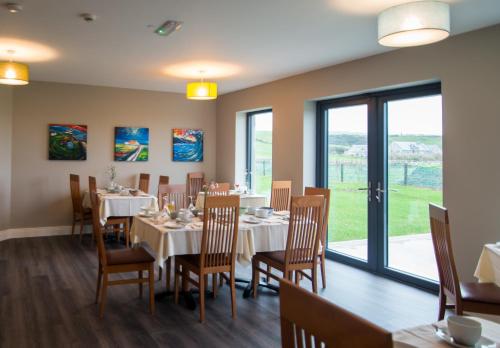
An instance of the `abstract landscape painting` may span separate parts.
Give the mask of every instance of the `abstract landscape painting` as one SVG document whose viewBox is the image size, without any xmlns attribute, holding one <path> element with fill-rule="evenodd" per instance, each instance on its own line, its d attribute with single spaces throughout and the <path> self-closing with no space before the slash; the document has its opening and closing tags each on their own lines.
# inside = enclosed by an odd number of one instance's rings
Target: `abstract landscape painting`
<svg viewBox="0 0 500 348">
<path fill-rule="evenodd" d="M 115 127 L 115 148 L 114 157 L 115 161 L 147 161 L 149 154 L 149 128 L 119 127 Z"/>
<path fill-rule="evenodd" d="M 87 125 L 51 124 L 49 124 L 49 160 L 86 160 L 87 154 Z"/>
<path fill-rule="evenodd" d="M 186 162 L 199 162 L 203 161 L 203 131 L 198 129 L 173 129 L 173 161 Z"/>
</svg>

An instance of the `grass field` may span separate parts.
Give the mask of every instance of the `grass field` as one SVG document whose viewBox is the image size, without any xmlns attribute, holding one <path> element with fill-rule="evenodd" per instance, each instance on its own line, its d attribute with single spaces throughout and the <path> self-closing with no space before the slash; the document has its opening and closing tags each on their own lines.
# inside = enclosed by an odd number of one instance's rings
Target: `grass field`
<svg viewBox="0 0 500 348">
<path fill-rule="evenodd" d="M 394 191 L 390 191 L 388 196 L 389 224 L 388 228 L 390 237 L 410 234 L 429 233 L 428 207 L 429 202 L 441 204 L 442 191 L 432 189 L 398 185 L 391 185 Z M 361 239 L 367 239 L 367 193 L 357 189 L 364 187 L 362 183 L 332 183 L 330 218 L 328 233 L 330 241 L 341 241 Z"/>
</svg>

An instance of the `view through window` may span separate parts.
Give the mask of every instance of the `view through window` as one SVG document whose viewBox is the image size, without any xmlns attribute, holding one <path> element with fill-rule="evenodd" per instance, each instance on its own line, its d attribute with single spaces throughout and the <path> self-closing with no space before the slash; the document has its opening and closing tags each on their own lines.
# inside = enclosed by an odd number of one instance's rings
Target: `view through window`
<svg viewBox="0 0 500 348">
<path fill-rule="evenodd" d="M 257 194 L 270 195 L 272 179 L 272 139 L 273 117 L 271 110 L 249 113 L 247 122 L 248 128 L 247 132 L 248 136 L 248 145 L 247 154 L 248 158 L 247 169 L 247 173 L 251 190 Z"/>
</svg>

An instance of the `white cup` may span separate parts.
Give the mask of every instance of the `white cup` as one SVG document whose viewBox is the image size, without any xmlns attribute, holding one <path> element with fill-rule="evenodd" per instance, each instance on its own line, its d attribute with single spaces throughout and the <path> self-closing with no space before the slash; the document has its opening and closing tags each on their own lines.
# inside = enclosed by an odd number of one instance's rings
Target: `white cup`
<svg viewBox="0 0 500 348">
<path fill-rule="evenodd" d="M 256 208 L 254 207 L 247 207 L 247 214 L 251 215 L 255 215 L 256 211 Z"/>
<path fill-rule="evenodd" d="M 469 346 L 474 346 L 478 342 L 481 337 L 482 330 L 481 323 L 471 319 L 462 316 L 458 316 L 454 315 L 447 318 L 448 331 L 450 335 L 454 340 L 457 343 Z"/>
</svg>

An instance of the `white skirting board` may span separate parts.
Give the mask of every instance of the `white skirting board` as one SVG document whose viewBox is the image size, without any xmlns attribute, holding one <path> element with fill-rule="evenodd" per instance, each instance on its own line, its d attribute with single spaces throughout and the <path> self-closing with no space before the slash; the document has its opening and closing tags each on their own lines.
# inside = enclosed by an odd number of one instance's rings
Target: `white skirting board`
<svg viewBox="0 0 500 348">
<path fill-rule="evenodd" d="M 19 238 L 41 237 L 48 236 L 68 235 L 71 234 L 71 226 L 48 226 L 46 227 L 40 227 L 18 228 L 4 230 L 0 231 L 0 242 L 5 240 Z M 84 226 L 84 233 L 90 233 L 90 226 Z M 75 234 L 79 235 L 79 225 L 75 229 Z"/>
</svg>

